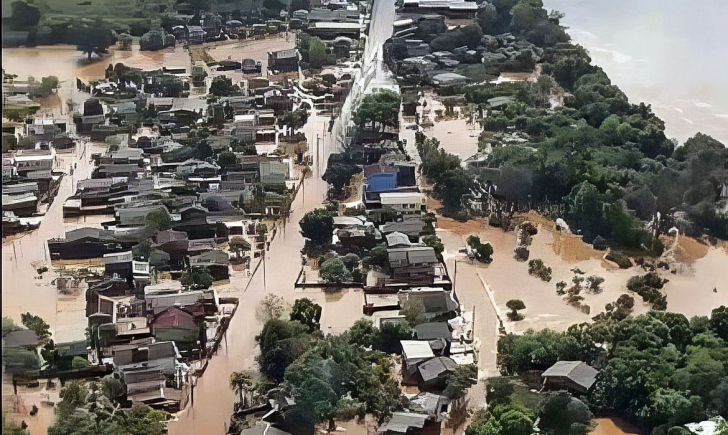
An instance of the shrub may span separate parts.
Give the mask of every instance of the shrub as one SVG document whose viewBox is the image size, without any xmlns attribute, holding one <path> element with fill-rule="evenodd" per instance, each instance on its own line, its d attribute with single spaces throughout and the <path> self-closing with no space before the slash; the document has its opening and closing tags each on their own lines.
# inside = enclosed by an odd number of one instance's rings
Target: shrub
<svg viewBox="0 0 728 435">
<path fill-rule="evenodd" d="M 629 279 L 627 283 L 627 288 L 641 296 L 644 301 L 650 304 L 651 308 L 654 310 L 665 310 L 667 307 L 666 295 L 661 292 L 661 290 L 668 281 L 667 279 L 660 278 L 656 272 L 650 272 L 641 276 L 634 276 Z"/>
<path fill-rule="evenodd" d="M 507 315 L 510 321 L 518 321 L 523 320 L 524 316 L 518 313 L 518 310 L 526 309 L 526 307 L 523 301 L 518 299 L 512 299 L 507 302 L 506 305 L 511 311 Z"/>
<path fill-rule="evenodd" d="M 550 282 L 552 278 L 552 270 L 550 267 L 546 267 L 541 259 L 535 259 L 528 262 L 528 268 L 529 274 L 538 277 L 542 280 L 546 282 Z"/>
</svg>

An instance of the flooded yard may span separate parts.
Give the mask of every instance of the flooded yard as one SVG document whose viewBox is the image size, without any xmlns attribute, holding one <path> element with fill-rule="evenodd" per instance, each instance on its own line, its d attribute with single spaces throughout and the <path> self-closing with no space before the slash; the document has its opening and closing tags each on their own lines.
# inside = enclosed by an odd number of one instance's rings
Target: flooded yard
<svg viewBox="0 0 728 435">
<path fill-rule="evenodd" d="M 649 307 L 641 301 L 639 296 L 628 291 L 625 284 L 630 277 L 646 273 L 640 266 L 634 266 L 629 269 L 620 269 L 602 259 L 604 252 L 595 250 L 575 236 L 559 234 L 549 225 L 541 224 L 530 248 L 530 259 L 542 259 L 545 265 L 552 268 L 552 281 L 545 282 L 528 274 L 528 262 L 518 262 L 513 255 L 513 249 L 516 245 L 516 235 L 488 225 L 483 218 L 462 223 L 443 217 L 438 217 L 439 236 L 444 240 L 460 239 L 460 246 L 464 248 L 467 235 L 478 234 L 482 241 L 491 243 L 494 249 L 494 261 L 490 264 L 459 265 L 458 274 L 465 268 L 475 268 L 478 274 L 492 291 L 499 311 L 504 314 L 508 311 L 505 305 L 511 299 L 522 299 L 526 306 L 525 319 L 519 322 L 506 321 L 506 330 L 511 331 L 524 331 L 530 328 L 564 330 L 572 324 L 587 321 L 604 310 L 606 304 L 614 301 L 622 294 L 631 294 L 635 299 L 634 315 L 649 311 Z M 668 310 L 681 313 L 689 317 L 697 315 L 709 315 L 713 308 L 725 303 L 728 290 L 728 269 L 721 265 L 728 264 L 728 251 L 723 247 L 710 247 L 704 246 L 704 256 L 696 258 L 679 273 L 660 272 L 661 276 L 669 280 L 664 288 L 668 302 Z M 583 303 L 591 307 L 589 315 L 568 304 L 556 292 L 556 283 L 563 280 L 570 285 L 575 266 L 581 269 L 586 277 L 594 275 L 604 278 L 601 292 L 596 294 L 582 291 Z M 458 293 L 462 292 L 462 281 L 456 285 Z M 445 242 L 449 252 L 451 246 Z M 453 270 L 448 264 L 452 276 Z"/>
<path fill-rule="evenodd" d="M 594 421 L 597 426 L 589 435 L 642 435 L 642 432 L 638 430 L 635 426 L 624 420 L 617 417 L 610 418 L 601 418 L 595 418 Z"/>
<path fill-rule="evenodd" d="M 227 43 L 213 47 L 207 49 L 208 54 L 217 61 L 231 59 L 237 61 L 247 58 L 254 59 L 256 62 L 261 61 L 261 72 L 263 76 L 267 76 L 268 57 L 267 54 L 269 52 L 294 48 L 295 46 L 295 34 L 289 34 L 288 41 L 282 33 L 281 36 L 273 35 L 269 39 L 257 40 L 250 39 L 232 43 Z"/>
</svg>

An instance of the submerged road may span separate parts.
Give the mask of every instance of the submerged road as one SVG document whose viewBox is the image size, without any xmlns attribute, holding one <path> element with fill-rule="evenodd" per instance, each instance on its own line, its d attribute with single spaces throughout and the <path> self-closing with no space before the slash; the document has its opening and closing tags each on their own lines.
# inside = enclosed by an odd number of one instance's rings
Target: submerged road
<svg viewBox="0 0 728 435">
<path fill-rule="evenodd" d="M 329 155 L 337 150 L 340 140 L 328 132 L 329 118 L 318 116 L 314 108 L 304 129 L 313 161 L 313 172 L 300 189 L 293 203 L 289 220 L 279 226 L 279 230 L 266 255 L 264 269 L 261 265 L 245 289 L 225 295 L 240 298 L 240 305 L 229 326 L 227 339 L 223 341 L 219 352 L 211 360 L 204 375 L 198 380 L 194 389 L 194 404 L 179 414 L 178 421 L 170 422 L 168 431 L 172 434 L 224 433 L 231 417 L 236 397 L 228 385 L 231 372 L 243 370 L 257 370 L 255 359 L 257 352 L 255 337 L 263 326 L 256 314 L 260 303 L 268 293 L 274 293 L 290 303 L 301 297 L 307 297 L 322 306 L 321 326 L 324 333 L 340 333 L 346 330 L 358 319 L 362 317 L 363 295 L 361 291 L 345 290 L 333 293 L 325 293 L 319 290 L 295 290 L 294 285 L 301 267 L 301 257 L 300 252 L 304 245 L 304 240 L 299 231 L 298 222 L 306 212 L 322 206 L 328 187 L 321 177 L 325 171 Z M 376 0 L 373 7 L 369 36 L 365 50 L 365 66 L 375 64 L 377 68 L 377 79 L 386 77 L 381 68 L 382 45 L 392 34 L 395 11 L 394 0 Z M 317 134 L 321 141 L 320 148 L 317 152 Z"/>
<path fill-rule="evenodd" d="M 256 370 L 255 357 L 257 353 L 255 337 L 263 326 L 256 314 L 260 303 L 268 293 L 274 293 L 290 303 L 301 297 L 308 297 L 323 306 L 322 325 L 324 332 L 343 332 L 362 312 L 362 296 L 360 292 L 340 293 L 329 303 L 325 294 L 319 291 L 302 292 L 293 287 L 301 267 L 300 251 L 304 245 L 304 240 L 299 231 L 298 222 L 305 213 L 321 206 L 327 192 L 327 183 L 320 178 L 325 168 L 325 157 L 336 148 L 332 137 L 327 133 L 328 119 L 312 113 L 304 130 L 309 141 L 313 158 L 313 173 L 304 183 L 293 202 L 289 221 L 279 224 L 278 231 L 265 257 L 265 267 L 260 266 L 245 289 L 224 295 L 240 298 L 240 305 L 229 326 L 226 339 L 222 343 L 220 350 L 211 360 L 204 375 L 198 379 L 194 392 L 194 404 L 179 414 L 179 421 L 171 422 L 168 430 L 173 434 L 224 433 L 233 411 L 233 405 L 236 398 L 229 386 L 229 377 L 232 372 L 243 370 Z M 320 157 L 323 162 L 319 171 L 316 148 L 316 134 L 323 138 L 321 146 Z"/>
</svg>

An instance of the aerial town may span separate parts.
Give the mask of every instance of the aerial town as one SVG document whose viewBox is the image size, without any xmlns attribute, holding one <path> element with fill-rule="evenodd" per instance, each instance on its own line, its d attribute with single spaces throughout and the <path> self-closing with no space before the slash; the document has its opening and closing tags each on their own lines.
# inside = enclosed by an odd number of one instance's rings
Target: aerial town
<svg viewBox="0 0 728 435">
<path fill-rule="evenodd" d="M 177 434 L 294 435 L 302 434 L 421 435 L 728 435 L 728 152 L 724 136 L 695 131 L 677 140 L 654 106 L 629 99 L 564 25 L 565 16 L 540 0 L 166 0 L 16 1 L 3 3 L 2 238 L 2 386 L 3 434 Z"/>
</svg>

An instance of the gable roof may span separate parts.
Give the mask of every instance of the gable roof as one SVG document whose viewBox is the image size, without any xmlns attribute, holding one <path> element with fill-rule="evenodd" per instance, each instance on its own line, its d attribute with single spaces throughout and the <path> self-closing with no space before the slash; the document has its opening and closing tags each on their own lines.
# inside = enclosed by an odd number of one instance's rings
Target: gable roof
<svg viewBox="0 0 728 435">
<path fill-rule="evenodd" d="M 392 267 L 405 267 L 411 264 L 428 263 L 437 263 L 437 258 L 434 250 L 432 247 L 420 246 L 415 246 L 413 247 L 388 249 L 388 258 Z"/>
<path fill-rule="evenodd" d="M 449 340 L 451 337 L 451 332 L 447 322 L 430 322 L 417 325 L 414 327 L 417 340 L 434 340 L 442 338 Z"/>
<path fill-rule="evenodd" d="M 395 412 L 389 421 L 385 423 L 378 428 L 377 433 L 385 433 L 389 432 L 400 433 L 407 433 L 412 428 L 423 428 L 428 418 L 428 415 L 405 412 Z"/>
<path fill-rule="evenodd" d="M 418 371 L 424 382 L 427 382 L 436 379 L 442 375 L 454 370 L 457 365 L 453 360 L 447 357 L 435 357 L 418 365 Z"/>
<path fill-rule="evenodd" d="M 542 373 L 541 377 L 565 377 L 588 390 L 595 383 L 597 374 L 600 372 L 582 361 L 559 361 Z"/>
</svg>

